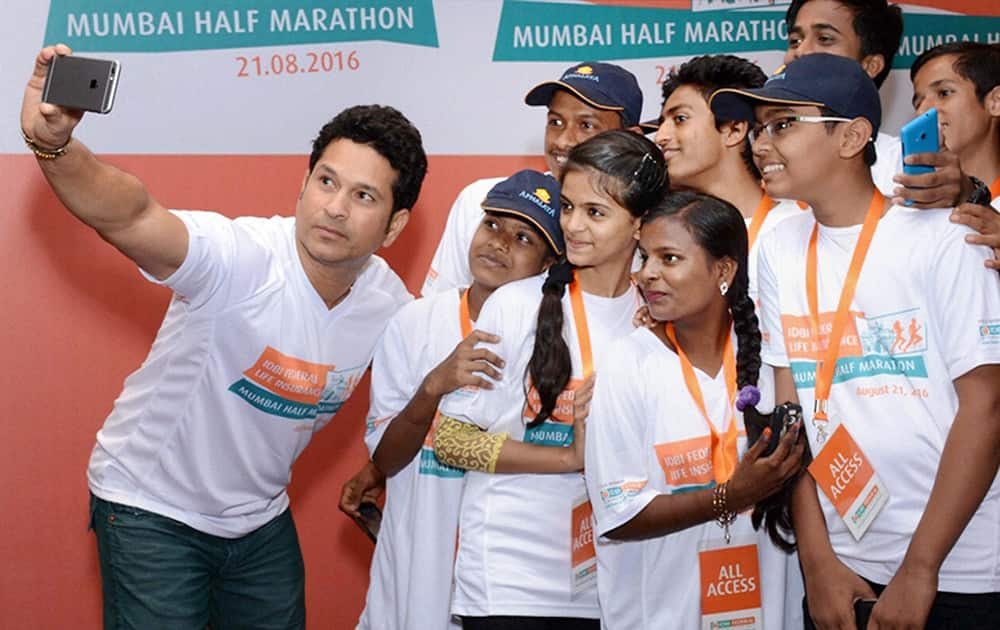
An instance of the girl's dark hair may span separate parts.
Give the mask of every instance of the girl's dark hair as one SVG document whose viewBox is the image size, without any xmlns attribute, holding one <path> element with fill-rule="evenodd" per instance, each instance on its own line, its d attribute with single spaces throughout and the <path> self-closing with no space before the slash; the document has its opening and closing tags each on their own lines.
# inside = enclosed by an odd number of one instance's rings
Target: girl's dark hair
<svg viewBox="0 0 1000 630">
<path fill-rule="evenodd" d="M 737 384 L 739 388 L 749 385 L 757 386 L 761 362 L 761 336 L 753 302 L 749 294 L 748 259 L 748 238 L 745 221 L 741 213 L 731 204 L 714 196 L 688 191 L 676 191 L 667 196 L 644 216 L 642 222 L 643 226 L 660 218 L 670 217 L 681 221 L 697 243 L 714 259 L 730 258 L 737 263 L 737 270 L 732 283 L 725 296 L 732 315 L 734 330 L 737 337 Z"/>
<path fill-rule="evenodd" d="M 661 152 L 655 144 L 645 137 L 631 131 L 613 130 L 599 134 L 578 145 L 571 150 L 560 177 L 560 185 L 569 171 L 587 173 L 596 189 L 603 191 L 635 217 L 641 217 L 648 209 L 661 200 L 668 187 L 666 166 Z M 558 397 L 568 383 L 572 374 L 572 363 L 569 348 L 563 336 L 564 316 L 561 300 L 569 283 L 573 281 L 573 266 L 564 259 L 551 266 L 542 289 L 542 299 L 539 306 L 533 352 L 527 367 L 528 376 L 540 399 L 541 409 L 528 427 L 538 426 L 552 415 Z"/>
</svg>

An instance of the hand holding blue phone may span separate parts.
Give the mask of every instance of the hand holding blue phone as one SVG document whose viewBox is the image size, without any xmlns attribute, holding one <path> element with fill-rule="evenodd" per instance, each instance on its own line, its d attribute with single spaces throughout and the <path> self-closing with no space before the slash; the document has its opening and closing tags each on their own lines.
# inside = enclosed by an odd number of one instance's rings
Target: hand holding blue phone
<svg viewBox="0 0 1000 630">
<path fill-rule="evenodd" d="M 902 153 L 904 161 L 903 168 L 904 173 L 908 175 L 915 175 L 933 172 L 934 166 L 914 164 L 906 164 L 905 159 L 909 156 L 924 153 L 935 153 L 940 150 L 938 124 L 938 117 L 937 110 L 932 108 L 912 120 L 902 127 L 901 131 Z M 906 206 L 912 205 L 912 201 L 906 200 Z"/>
</svg>

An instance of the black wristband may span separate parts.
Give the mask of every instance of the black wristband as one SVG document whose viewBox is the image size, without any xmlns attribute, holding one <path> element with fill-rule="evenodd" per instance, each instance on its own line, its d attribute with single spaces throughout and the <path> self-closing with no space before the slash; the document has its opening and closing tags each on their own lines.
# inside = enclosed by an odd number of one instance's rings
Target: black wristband
<svg viewBox="0 0 1000 630">
<path fill-rule="evenodd" d="M 968 176 L 973 186 L 973 191 L 969 196 L 965 202 L 968 203 L 987 207 L 991 207 L 992 195 L 987 185 L 981 180 L 973 176 Z"/>
</svg>

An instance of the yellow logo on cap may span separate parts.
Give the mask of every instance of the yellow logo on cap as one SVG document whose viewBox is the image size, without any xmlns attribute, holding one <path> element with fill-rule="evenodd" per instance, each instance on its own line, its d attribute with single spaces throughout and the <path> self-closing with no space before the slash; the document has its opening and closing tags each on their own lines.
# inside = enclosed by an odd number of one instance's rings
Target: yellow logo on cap
<svg viewBox="0 0 1000 630">
<path fill-rule="evenodd" d="M 576 72 L 580 74 L 586 75 L 590 75 L 593 71 L 592 67 L 588 66 L 581 66 L 577 68 Z"/>
<path fill-rule="evenodd" d="M 534 192 L 535 196 L 542 200 L 544 203 L 549 204 L 551 201 L 551 195 L 546 189 L 542 188 L 537 188 Z"/>
</svg>

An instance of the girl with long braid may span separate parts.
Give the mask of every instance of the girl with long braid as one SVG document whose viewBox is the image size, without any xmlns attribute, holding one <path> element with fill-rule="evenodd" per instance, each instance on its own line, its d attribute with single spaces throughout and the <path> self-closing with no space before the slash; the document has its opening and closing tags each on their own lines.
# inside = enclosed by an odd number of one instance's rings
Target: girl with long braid
<svg viewBox="0 0 1000 630">
<path fill-rule="evenodd" d="M 733 205 L 712 196 L 680 191 L 665 198 L 643 218 L 639 245 L 643 266 L 637 277 L 656 325 L 634 330 L 599 367 L 586 444 L 586 480 L 596 519 L 599 594 L 605 629 L 670 628 L 726 627 L 783 629 L 786 558 L 763 533 L 755 533 L 745 512 L 801 471 L 803 444 L 796 424 L 780 437 L 769 430 L 747 451 L 742 413 L 749 405 L 761 409 L 773 407 L 773 375 L 761 365 L 758 322 L 748 292 L 747 233 L 743 217 Z M 772 455 L 762 456 L 770 441 L 779 442 Z"/>
<path fill-rule="evenodd" d="M 648 139 L 631 132 L 611 130 L 573 148 L 561 173 L 561 222 L 568 260 L 551 267 L 547 276 L 531 278 L 500 287 L 484 305 L 478 324 L 502 338 L 493 350 L 508 362 L 495 388 L 455 391 L 441 403 L 442 419 L 435 442 L 436 456 L 447 464 L 468 469 L 462 506 L 453 613 L 462 617 L 465 629 L 598 629 L 600 624 L 590 510 L 583 478 L 583 427 L 594 363 L 614 351 L 616 340 L 629 334 L 640 296 L 629 276 L 641 215 L 661 199 L 666 190 L 666 172 L 661 152 Z"/>
</svg>

